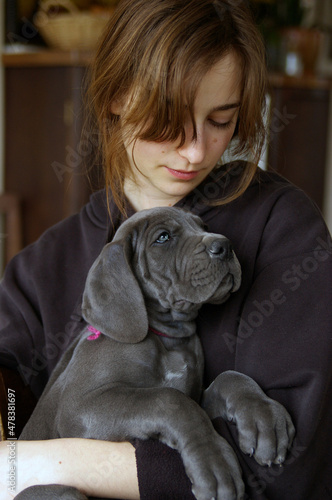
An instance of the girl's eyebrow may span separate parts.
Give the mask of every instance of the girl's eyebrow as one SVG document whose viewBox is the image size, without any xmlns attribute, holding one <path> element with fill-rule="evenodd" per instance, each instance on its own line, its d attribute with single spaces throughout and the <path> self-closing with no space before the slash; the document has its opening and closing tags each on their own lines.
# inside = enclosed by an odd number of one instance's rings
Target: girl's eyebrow
<svg viewBox="0 0 332 500">
<path fill-rule="evenodd" d="M 240 102 L 235 102 L 237 103 L 232 103 L 226 104 L 219 106 L 216 107 L 211 110 L 212 114 L 214 112 L 223 111 L 235 108 L 240 107 Z"/>
</svg>

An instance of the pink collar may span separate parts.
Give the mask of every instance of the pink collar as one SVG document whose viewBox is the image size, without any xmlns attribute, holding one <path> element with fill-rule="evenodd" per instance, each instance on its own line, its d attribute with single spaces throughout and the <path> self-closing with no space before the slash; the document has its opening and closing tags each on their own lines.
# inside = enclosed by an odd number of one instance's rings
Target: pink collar
<svg viewBox="0 0 332 500">
<path fill-rule="evenodd" d="M 93 327 L 94 326 L 89 325 L 87 328 L 87 330 L 91 332 L 92 334 L 87 337 L 87 340 L 90 341 L 98 339 L 101 334 L 101 332 Z M 150 332 L 162 337 L 168 338 L 172 338 L 172 337 L 168 335 L 158 331 L 151 327 L 149 327 L 149 330 Z"/>
<path fill-rule="evenodd" d="M 157 334 L 155 335 L 167 338 L 174 338 L 164 333 L 160 332 L 156 330 L 150 326 L 149 327 L 149 331 L 152 333 Z"/>
</svg>

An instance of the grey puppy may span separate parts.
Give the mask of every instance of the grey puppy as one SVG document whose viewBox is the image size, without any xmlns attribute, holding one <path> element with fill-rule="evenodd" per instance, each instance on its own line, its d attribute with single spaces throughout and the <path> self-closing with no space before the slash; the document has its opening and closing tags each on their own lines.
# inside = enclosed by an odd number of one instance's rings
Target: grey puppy
<svg viewBox="0 0 332 500">
<path fill-rule="evenodd" d="M 195 319 L 202 303 L 221 304 L 240 287 L 241 275 L 240 266 L 229 241 L 223 236 L 206 232 L 200 218 L 177 208 L 157 208 L 137 213 L 120 226 L 112 242 L 106 245 L 90 270 L 87 278 L 82 305 L 83 316 L 89 325 L 63 355 L 20 438 L 30 440 L 66 437 L 77 437 L 117 441 L 156 438 L 179 451 L 192 486 L 193 493 L 198 500 L 240 500 L 245 495 L 241 472 L 234 450 L 213 428 L 210 418 L 221 416 L 237 424 L 240 447 L 245 454 L 253 454 L 259 465 L 282 464 L 294 435 L 294 428 L 289 415 L 280 404 L 267 397 L 255 382 L 245 375 L 232 371 L 221 373 L 206 390 L 202 392 L 203 355 L 200 342 L 195 332 Z M 86 497 L 73 488 L 50 485 L 28 488 L 15 498 L 33 500 L 50 498 L 81 499 Z"/>
</svg>

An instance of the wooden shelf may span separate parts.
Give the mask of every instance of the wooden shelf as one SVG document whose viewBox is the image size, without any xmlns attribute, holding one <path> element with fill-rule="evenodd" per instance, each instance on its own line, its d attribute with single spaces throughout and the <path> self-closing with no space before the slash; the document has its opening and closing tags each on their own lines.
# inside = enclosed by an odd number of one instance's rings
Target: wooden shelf
<svg viewBox="0 0 332 500">
<path fill-rule="evenodd" d="M 89 65 L 94 54 L 90 52 L 74 51 L 67 52 L 47 49 L 36 49 L 38 50 L 27 51 L 7 52 L 3 52 L 2 57 L 2 62 L 5 67 L 64 67 L 69 66 L 80 67 Z"/>
<path fill-rule="evenodd" d="M 281 88 L 288 88 L 311 89 L 313 90 L 318 89 L 327 90 L 332 89 L 332 79 L 324 77 L 307 75 L 300 77 L 293 77 L 289 76 L 279 73 L 270 73 L 269 76 L 269 82 L 271 86 Z"/>
<path fill-rule="evenodd" d="M 5 67 L 36 67 L 83 66 L 87 66 L 91 63 L 93 56 L 93 52 L 73 51 L 66 52 L 62 51 L 36 47 L 36 48 L 29 51 L 25 50 L 19 51 L 20 50 L 7 52 L 5 50 L 2 55 L 2 62 Z M 317 76 L 290 77 L 281 73 L 271 73 L 269 76 L 269 82 L 271 86 L 276 87 L 298 88 L 319 89 L 332 89 L 332 78 Z"/>
</svg>

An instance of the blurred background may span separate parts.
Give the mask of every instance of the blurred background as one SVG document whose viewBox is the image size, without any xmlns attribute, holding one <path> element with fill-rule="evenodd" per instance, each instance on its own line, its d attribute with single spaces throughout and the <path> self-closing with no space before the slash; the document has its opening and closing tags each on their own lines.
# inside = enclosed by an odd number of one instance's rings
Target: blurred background
<svg viewBox="0 0 332 500">
<path fill-rule="evenodd" d="M 96 131 L 82 134 L 84 98 L 84 85 L 87 69 L 97 42 L 116 5 L 117 0 L 6 0 L 1 3 L 0 18 L 1 62 L 0 67 L 0 205 L 0 270 L 19 249 L 36 240 L 45 229 L 81 208 L 92 191 L 102 186 L 98 167 L 91 172 L 88 181 L 86 174 L 95 145 Z M 332 0 L 248 0 L 265 40 L 269 72 L 268 116 L 269 136 L 261 164 L 264 169 L 277 171 L 305 191 L 320 208 L 331 230 L 332 221 Z"/>
</svg>

